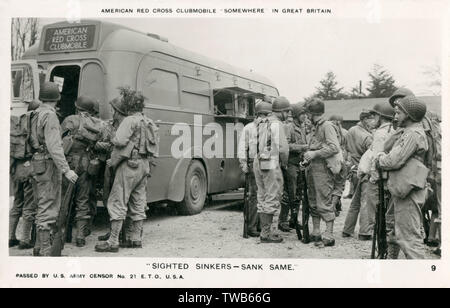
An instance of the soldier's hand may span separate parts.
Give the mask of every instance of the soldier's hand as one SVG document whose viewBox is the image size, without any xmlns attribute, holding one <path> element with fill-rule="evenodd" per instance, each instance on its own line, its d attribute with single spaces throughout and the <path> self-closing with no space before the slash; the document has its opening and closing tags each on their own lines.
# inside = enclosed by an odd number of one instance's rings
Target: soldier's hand
<svg viewBox="0 0 450 308">
<path fill-rule="evenodd" d="M 78 178 L 77 174 L 72 170 L 67 171 L 64 175 L 71 183 L 75 184 Z"/>
<path fill-rule="evenodd" d="M 314 159 L 316 155 L 314 151 L 309 151 L 304 154 L 304 159 L 307 159 L 305 160 L 310 161 Z"/>
<path fill-rule="evenodd" d="M 95 148 L 96 150 L 105 151 L 109 149 L 109 143 L 107 142 L 100 142 L 100 141 L 95 144 Z"/>
</svg>

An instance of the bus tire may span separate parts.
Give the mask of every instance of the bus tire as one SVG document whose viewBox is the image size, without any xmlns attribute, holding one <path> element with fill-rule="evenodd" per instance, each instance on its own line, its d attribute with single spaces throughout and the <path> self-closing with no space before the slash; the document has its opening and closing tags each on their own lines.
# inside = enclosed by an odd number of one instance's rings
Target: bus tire
<svg viewBox="0 0 450 308">
<path fill-rule="evenodd" d="M 205 169 L 203 165 L 200 161 L 196 160 L 192 160 L 190 164 L 186 173 L 185 184 L 185 193 L 183 201 L 180 202 L 178 206 L 178 212 L 182 215 L 192 215 L 199 214 L 204 207 L 207 195 L 207 178 Z"/>
</svg>

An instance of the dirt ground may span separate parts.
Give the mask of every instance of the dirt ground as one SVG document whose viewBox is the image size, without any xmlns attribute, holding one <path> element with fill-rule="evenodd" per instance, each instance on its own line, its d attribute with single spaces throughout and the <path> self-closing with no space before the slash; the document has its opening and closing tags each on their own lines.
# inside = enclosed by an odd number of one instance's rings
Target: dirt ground
<svg viewBox="0 0 450 308">
<path fill-rule="evenodd" d="M 93 233 L 87 238 L 87 246 L 78 249 L 73 243 L 67 243 L 62 255 L 66 256 L 87 257 L 103 256 L 132 257 L 178 257 L 201 258 L 291 258 L 314 259 L 370 259 L 371 241 L 361 242 L 356 237 L 350 238 L 342 238 L 341 234 L 350 200 L 343 199 L 343 212 L 336 220 L 335 229 L 336 243 L 335 247 L 318 248 L 312 244 L 304 244 L 297 240 L 295 229 L 288 233 L 283 233 L 284 240 L 283 244 L 261 244 L 259 238 L 252 238 L 246 239 L 242 238 L 243 215 L 238 204 L 228 205 L 223 203 L 216 203 L 204 209 L 203 213 L 193 216 L 174 216 L 172 211 L 167 208 L 154 208 L 149 212 L 149 216 L 144 225 L 143 249 L 121 249 L 117 254 L 98 253 L 93 250 L 97 240 L 97 236 L 104 234 L 107 230 L 108 224 L 104 209 L 100 209 L 95 221 Z M 9 250 L 11 256 L 24 256 L 31 255 L 31 250 L 20 251 L 16 247 Z M 431 259 L 439 258 L 431 253 L 432 249 L 427 247 L 426 258 Z M 325 228 L 324 223 L 321 230 Z M 310 230 L 312 231 L 311 221 Z"/>
</svg>

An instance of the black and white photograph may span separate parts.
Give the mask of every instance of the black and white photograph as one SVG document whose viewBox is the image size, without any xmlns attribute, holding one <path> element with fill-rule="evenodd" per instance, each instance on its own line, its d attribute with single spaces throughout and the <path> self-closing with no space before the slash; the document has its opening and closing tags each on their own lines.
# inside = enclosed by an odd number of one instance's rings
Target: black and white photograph
<svg viewBox="0 0 450 308">
<path fill-rule="evenodd" d="M 80 262 L 100 259 L 106 268 L 108 260 L 123 258 L 129 263 L 168 258 L 195 260 L 193 270 L 242 270 L 237 275 L 245 275 L 247 270 L 293 271 L 302 266 L 302 260 L 368 262 L 376 267 L 397 259 L 400 264 L 426 259 L 428 272 L 437 270 L 449 246 L 441 203 L 444 118 L 448 84 L 448 3 L 438 0 L 429 5 L 415 1 L 364 1 L 339 2 L 263 2 L 171 3 L 165 6 L 160 2 L 140 4 L 99 1 L 88 7 L 84 1 L 72 1 L 56 16 L 34 13 L 11 15 L 3 49 L 11 50 L 9 59 L 2 59 L 2 67 L 11 71 L 2 80 L 4 89 L 9 85 L 10 100 L 3 104 L 2 122 L 3 142 L 2 152 L 9 153 L 9 170 L 4 160 L 4 198 L 2 243 L 8 262 Z M 269 267 L 252 264 L 257 259 L 272 262 Z M 171 265 L 162 261 L 153 270 Z"/>
</svg>

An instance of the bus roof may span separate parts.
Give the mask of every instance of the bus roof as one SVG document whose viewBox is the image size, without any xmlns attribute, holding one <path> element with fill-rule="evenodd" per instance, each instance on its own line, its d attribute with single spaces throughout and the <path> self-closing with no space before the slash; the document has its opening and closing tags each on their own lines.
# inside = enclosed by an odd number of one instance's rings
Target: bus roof
<svg viewBox="0 0 450 308">
<path fill-rule="evenodd" d="M 94 20 L 82 20 L 81 23 L 86 24 L 95 24 L 100 25 L 99 41 L 97 51 L 95 52 L 108 51 L 121 51 L 138 53 L 143 55 L 152 52 L 157 52 L 181 59 L 240 77 L 251 80 L 276 88 L 274 84 L 270 80 L 263 76 L 243 69 L 238 68 L 224 62 L 207 57 L 176 46 L 170 43 L 157 38 L 153 34 L 149 34 L 120 25 L 104 21 Z M 39 41 L 26 51 L 23 58 L 26 59 L 34 58 L 39 60 L 40 56 Z M 75 25 L 67 22 L 59 22 L 44 26 L 42 36 L 43 38 L 45 29 L 50 27 Z M 88 52 L 73 52 L 73 54 L 81 55 Z M 42 58 L 46 58 L 51 57 L 51 55 L 42 55 Z"/>
</svg>

